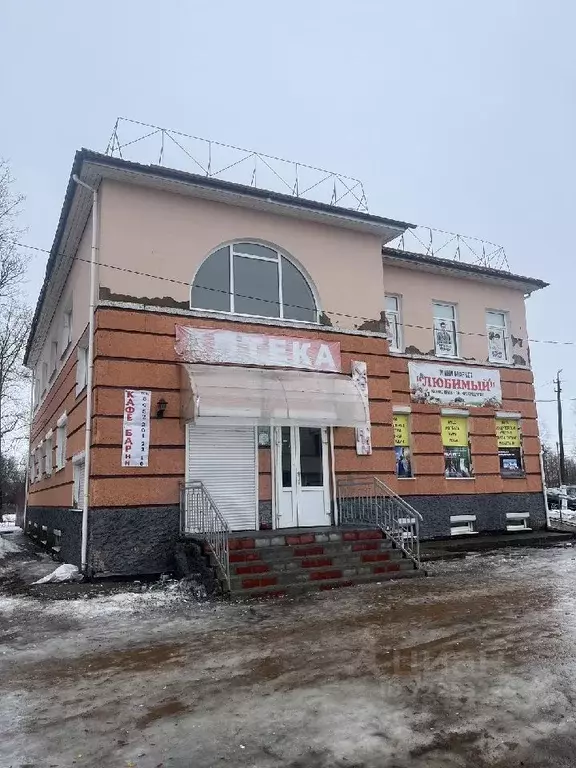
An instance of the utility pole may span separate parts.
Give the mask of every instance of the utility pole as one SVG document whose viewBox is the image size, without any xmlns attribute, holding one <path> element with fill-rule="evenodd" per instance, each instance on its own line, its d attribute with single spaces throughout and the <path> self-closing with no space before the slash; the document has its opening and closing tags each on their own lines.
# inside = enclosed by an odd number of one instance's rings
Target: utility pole
<svg viewBox="0 0 576 768">
<path fill-rule="evenodd" d="M 560 369 L 557 374 L 557 378 L 554 382 L 556 386 L 555 390 L 557 397 L 558 438 L 559 452 L 559 461 L 560 483 L 561 488 L 565 491 L 566 479 L 566 472 L 563 433 L 563 428 L 562 405 L 561 394 L 562 390 L 561 385 L 560 375 L 562 371 Z"/>
</svg>

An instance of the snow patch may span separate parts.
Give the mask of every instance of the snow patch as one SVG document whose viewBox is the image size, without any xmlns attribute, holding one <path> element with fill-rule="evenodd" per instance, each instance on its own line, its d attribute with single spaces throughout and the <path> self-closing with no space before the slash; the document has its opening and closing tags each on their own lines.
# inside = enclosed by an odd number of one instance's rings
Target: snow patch
<svg viewBox="0 0 576 768">
<path fill-rule="evenodd" d="M 75 565 L 65 563 L 58 567 L 53 572 L 34 582 L 34 584 L 57 583 L 79 581 L 83 578 L 82 577 L 78 569 Z"/>
<path fill-rule="evenodd" d="M 0 559 L 2 559 L 6 554 L 11 553 L 19 552 L 21 551 L 20 547 L 10 540 L 0 536 Z"/>
</svg>

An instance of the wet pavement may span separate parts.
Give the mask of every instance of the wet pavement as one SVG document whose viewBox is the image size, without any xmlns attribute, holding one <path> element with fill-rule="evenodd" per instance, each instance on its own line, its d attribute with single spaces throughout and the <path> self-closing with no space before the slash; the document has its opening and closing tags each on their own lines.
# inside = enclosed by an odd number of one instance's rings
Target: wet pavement
<svg viewBox="0 0 576 768">
<path fill-rule="evenodd" d="M 0 768 L 181 768 L 231 765 L 249 768 L 374 768 L 443 767 L 504 768 L 576 765 L 576 549 L 568 546 L 549 549 L 517 549 L 469 556 L 464 560 L 433 563 L 431 578 L 364 586 L 290 600 L 230 604 L 196 603 L 175 589 L 128 592 L 123 589 L 71 593 L 29 590 L 24 582 L 50 570 L 53 564 L 8 553 L 0 563 Z"/>
</svg>

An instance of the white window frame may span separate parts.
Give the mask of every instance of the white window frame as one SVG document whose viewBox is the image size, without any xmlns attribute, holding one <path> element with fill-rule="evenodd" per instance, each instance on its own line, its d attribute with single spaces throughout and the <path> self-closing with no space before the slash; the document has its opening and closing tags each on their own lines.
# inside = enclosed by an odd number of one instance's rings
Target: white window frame
<svg viewBox="0 0 576 768">
<path fill-rule="evenodd" d="M 486 335 L 488 348 L 488 358 L 489 362 L 498 363 L 510 363 L 509 336 L 509 319 L 508 312 L 503 310 L 490 309 L 486 309 L 485 314 Z M 491 355 L 490 348 L 490 341 L 489 336 L 491 331 L 500 331 L 503 333 L 504 345 L 504 359 L 496 359 Z M 504 325 L 502 326 L 497 326 L 488 322 L 488 314 L 502 314 Z"/>
<path fill-rule="evenodd" d="M 82 345 L 78 345 L 77 350 L 76 377 L 76 394 L 77 396 L 86 388 L 87 384 L 88 353 L 88 348 Z"/>
<path fill-rule="evenodd" d="M 72 499 L 72 504 L 73 508 L 77 509 L 81 508 L 83 499 L 81 497 L 80 490 L 82 490 L 82 497 L 84 489 L 79 487 L 80 473 L 80 467 L 83 466 L 85 471 L 85 452 L 83 451 L 72 456 L 73 472 Z M 86 478 L 84 474 L 84 483 L 86 482 Z"/>
<path fill-rule="evenodd" d="M 56 439 L 56 472 L 64 468 L 66 464 L 66 454 L 67 432 L 67 414 L 65 411 L 59 418 L 57 422 Z"/>
<path fill-rule="evenodd" d="M 511 532 L 518 531 L 531 531 L 532 529 L 528 527 L 529 517 L 529 512 L 508 512 L 506 515 L 506 529 Z"/>
<path fill-rule="evenodd" d="M 72 326 L 73 310 L 70 304 L 63 313 L 62 321 L 61 346 L 62 348 L 60 358 L 64 357 L 72 341 Z"/>
<path fill-rule="evenodd" d="M 56 339 L 51 339 L 50 343 L 50 347 L 49 380 L 53 378 L 57 370 L 58 366 L 58 343 Z"/>
<path fill-rule="evenodd" d="M 479 533 L 473 528 L 476 521 L 476 515 L 456 515 L 454 516 L 450 516 L 450 530 L 451 536 L 472 535 Z"/>
<path fill-rule="evenodd" d="M 454 359 L 460 357 L 459 329 L 458 316 L 458 305 L 454 303 L 436 300 L 433 300 L 433 343 L 434 353 L 436 357 Z M 451 355 L 444 352 L 439 353 L 437 349 L 436 330 L 436 321 L 453 324 L 453 332 L 455 353 Z M 448 307 L 453 310 L 453 318 L 451 319 L 436 316 L 436 306 Z"/>
<path fill-rule="evenodd" d="M 402 298 L 400 294 L 385 293 L 385 304 L 384 308 L 386 323 L 388 330 L 388 337 L 390 345 L 390 351 L 395 352 L 403 352 L 403 336 L 402 313 Z M 396 310 L 389 310 L 386 306 L 386 298 L 394 299 L 396 302 Z M 396 332 L 389 332 L 393 328 Z M 389 317 L 390 316 L 394 319 L 391 321 Z"/>
<path fill-rule="evenodd" d="M 45 469 L 45 473 L 47 476 L 51 476 L 53 471 L 53 432 L 51 429 L 46 435 L 44 441 L 44 451 Z"/>
<path fill-rule="evenodd" d="M 48 371 L 48 363 L 42 360 L 41 364 L 41 394 L 42 396 L 47 392 L 49 374 Z"/>
<path fill-rule="evenodd" d="M 239 317 L 246 317 L 279 321 L 297 325 L 319 325 L 322 311 L 317 290 L 309 275 L 304 271 L 302 267 L 275 246 L 246 239 L 222 245 L 215 249 L 201 262 L 190 284 L 189 305 L 191 310 L 210 313 L 217 315 L 233 315 Z M 259 315 L 236 312 L 235 307 L 234 261 L 234 256 L 249 259 L 276 263 L 278 268 L 279 316 Z M 228 248 L 230 287 L 230 310 L 210 309 L 194 307 L 192 301 L 192 293 L 197 273 L 205 262 L 215 253 L 224 248 Z M 305 280 L 308 287 L 312 294 L 315 306 L 315 321 L 284 318 L 284 309 L 282 275 L 282 257 L 286 258 Z M 276 254 L 276 258 L 243 253 L 235 248 L 244 244 L 249 245 L 256 245 L 271 250 Z"/>
<path fill-rule="evenodd" d="M 31 451 L 30 455 L 29 464 L 29 485 L 33 484 L 35 481 L 36 470 L 35 461 L 35 452 Z"/>
</svg>

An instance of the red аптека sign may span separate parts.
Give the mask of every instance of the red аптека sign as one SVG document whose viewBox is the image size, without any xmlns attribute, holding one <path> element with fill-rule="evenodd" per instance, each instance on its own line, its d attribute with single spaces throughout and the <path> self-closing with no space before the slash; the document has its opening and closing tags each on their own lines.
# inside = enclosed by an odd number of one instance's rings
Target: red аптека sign
<svg viewBox="0 0 576 768">
<path fill-rule="evenodd" d="M 125 399 L 123 416 L 122 467 L 148 467 L 150 431 L 150 410 L 151 392 L 140 390 L 125 390 Z"/>
</svg>

